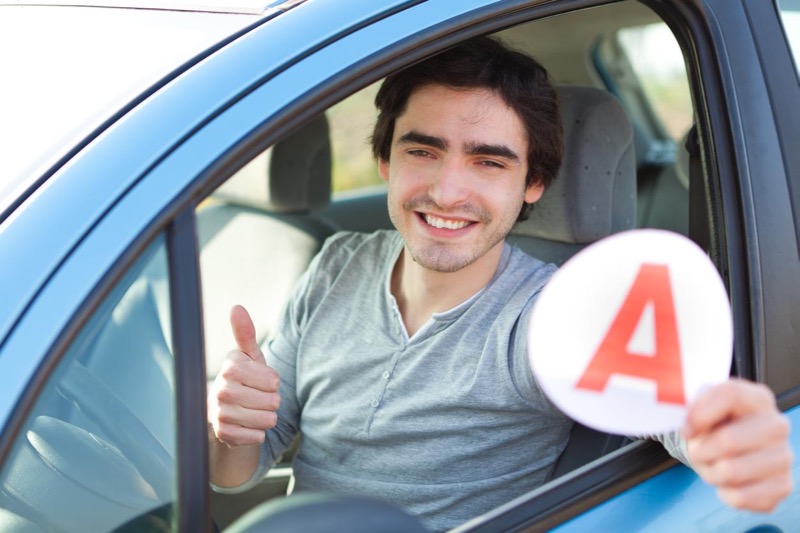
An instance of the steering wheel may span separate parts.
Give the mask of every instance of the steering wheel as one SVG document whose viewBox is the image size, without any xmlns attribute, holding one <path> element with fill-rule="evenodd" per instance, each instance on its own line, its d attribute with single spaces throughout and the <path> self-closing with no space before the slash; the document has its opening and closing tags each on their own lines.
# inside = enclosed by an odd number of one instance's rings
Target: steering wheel
<svg viewBox="0 0 800 533">
<path fill-rule="evenodd" d="M 141 420 L 124 404 L 114 392 L 77 361 L 72 361 L 61 381 L 57 386 L 60 393 L 73 404 L 101 429 L 110 443 L 116 446 L 119 450 L 138 470 L 141 475 L 151 486 L 159 498 L 164 502 L 174 499 L 173 479 L 174 475 L 174 460 L 172 456 Z"/>
</svg>

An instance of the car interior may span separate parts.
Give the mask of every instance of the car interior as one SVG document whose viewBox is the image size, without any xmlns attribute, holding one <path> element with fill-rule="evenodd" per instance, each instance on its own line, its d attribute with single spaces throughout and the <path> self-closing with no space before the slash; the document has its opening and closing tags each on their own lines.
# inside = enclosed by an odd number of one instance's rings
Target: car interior
<svg viewBox="0 0 800 533">
<path fill-rule="evenodd" d="M 22 530 L 28 521 L 51 524 L 79 521 L 86 504 L 76 504 L 78 495 L 92 499 L 94 508 L 108 515 L 108 530 L 144 515 L 153 523 L 169 522 L 169 507 L 175 498 L 174 459 L 176 455 L 173 412 L 169 408 L 174 402 L 167 266 L 163 242 L 156 242 L 110 296 L 56 379 L 57 387 L 29 421 L 27 440 L 16 449 L 16 467 L 0 473 L 0 524 Z M 565 154 L 559 177 L 534 208 L 529 220 L 516 224 L 508 241 L 535 257 L 559 265 L 591 243 L 617 232 L 644 227 L 664 228 L 688 235 L 690 159 L 685 146 L 692 120 L 691 103 L 685 104 L 677 133 L 668 133 L 665 124 L 677 107 L 660 116 L 631 63 L 631 47 L 624 46 L 619 33 L 630 28 L 666 28 L 660 17 L 642 4 L 631 0 L 526 23 L 498 33 L 502 40 L 533 55 L 547 67 L 557 87 L 565 133 Z M 366 141 L 370 131 L 348 131 L 355 105 L 370 118 L 372 85 L 299 127 L 235 173 L 197 208 L 207 379 L 213 381 L 227 352 L 235 346 L 227 318 L 232 304 L 246 306 L 254 320 L 260 342 L 265 345 L 273 335 L 294 285 L 328 236 L 338 231 L 370 231 L 391 227 L 386 206 L 386 191 L 377 180 L 342 192 L 336 177 L 351 172 L 337 146 L 347 138 L 362 158 L 371 159 Z M 259 485 L 241 494 L 212 493 L 212 516 L 221 530 L 231 525 L 247 510 L 290 490 L 291 460 L 290 453 Z M 577 425 L 550 478 L 563 475 L 625 445 L 630 440 Z M 106 492 L 97 495 L 86 476 L 98 477 L 98 458 L 121 477 L 108 476 Z M 26 481 L 31 470 L 53 478 L 56 489 L 42 494 Z M 120 365 L 116 346 L 126 346 L 125 353 L 150 354 Z M 80 441 L 76 457 L 62 457 L 57 450 Z M 688 94 L 685 67 L 678 82 Z M 114 429 L 122 420 L 126 430 Z"/>
<path fill-rule="evenodd" d="M 528 221 L 517 223 L 507 241 L 537 258 L 560 265 L 584 247 L 614 233 L 637 228 L 662 228 L 688 235 L 688 152 L 664 131 L 642 91 L 632 79 L 611 87 L 591 63 L 603 64 L 599 50 L 613 42 L 620 27 L 663 24 L 655 13 L 635 2 L 624 2 L 521 25 L 499 33 L 498 37 L 544 62 L 556 82 L 565 137 L 565 154 L 558 179 L 535 206 Z M 212 381 L 232 342 L 226 315 L 236 302 L 251 310 L 262 344 L 274 334 L 288 290 L 329 234 L 338 231 L 369 231 L 392 228 L 386 205 L 386 189 L 379 184 L 369 184 L 360 189 L 334 193 L 337 132 L 348 126 L 337 123 L 336 108 L 310 121 L 236 173 L 198 209 L 197 219 L 203 250 L 201 254 L 208 379 Z M 290 455 L 263 483 L 244 494 L 212 494 L 213 516 L 223 526 L 251 506 L 285 492 L 290 483 Z M 552 480 L 632 441 L 624 437 L 604 434 L 578 424 L 551 475 Z M 605 52 L 605 68 L 633 76 L 623 50 Z M 258 279 L 258 283 L 219 284 L 219 274 L 230 270 L 232 261 L 243 280 Z M 222 248 L 223 233 L 211 229 L 222 215 L 227 222 L 224 229 L 238 245 Z M 358 136 L 361 151 L 370 158 L 367 142 L 371 125 L 368 120 Z M 371 106 L 372 88 L 362 99 L 361 106 Z M 349 118 L 353 107 L 342 105 Z M 280 265 L 270 259 L 280 254 Z M 247 260 L 256 254 L 264 260 Z M 572 62 L 563 60 L 573 54 Z"/>
</svg>

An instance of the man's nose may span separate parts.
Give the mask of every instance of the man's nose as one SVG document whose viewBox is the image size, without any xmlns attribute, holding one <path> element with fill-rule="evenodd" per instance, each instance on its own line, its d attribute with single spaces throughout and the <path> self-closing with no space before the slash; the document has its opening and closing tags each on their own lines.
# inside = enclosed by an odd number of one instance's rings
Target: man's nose
<svg viewBox="0 0 800 533">
<path fill-rule="evenodd" d="M 436 173 L 429 189 L 429 195 L 440 207 L 447 207 L 457 205 L 465 201 L 469 196 L 466 184 L 466 174 L 462 166 L 457 161 L 444 161 Z"/>
</svg>

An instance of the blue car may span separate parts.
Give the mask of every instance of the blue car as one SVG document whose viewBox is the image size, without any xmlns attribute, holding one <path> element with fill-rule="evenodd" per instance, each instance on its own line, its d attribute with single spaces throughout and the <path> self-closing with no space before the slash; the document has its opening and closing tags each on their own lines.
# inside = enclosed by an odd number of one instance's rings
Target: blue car
<svg viewBox="0 0 800 533">
<path fill-rule="evenodd" d="M 312 518 L 327 532 L 413 527 L 399 508 L 364 500 L 280 498 L 291 490 L 291 452 L 254 487 L 237 495 L 213 491 L 209 483 L 206 392 L 228 350 L 235 347 L 226 318 L 232 305 L 243 304 L 254 318 L 259 342 L 269 342 L 295 283 L 327 237 L 340 230 L 370 231 L 390 227 L 384 188 L 368 149 L 376 86 L 385 76 L 473 36 L 491 34 L 539 59 L 557 85 L 565 129 L 565 157 L 559 178 L 527 221 L 516 225 L 509 240 L 538 258 L 560 265 L 580 249 L 613 233 L 636 228 L 661 228 L 685 235 L 706 250 L 725 283 L 732 305 L 734 332 L 733 374 L 767 384 L 794 425 L 790 445 L 800 454 L 800 0 L 295 0 L 226 2 L 219 6 L 188 1 L 110 2 L 0 2 L 0 427 L 0 531 L 247 531 L 269 526 L 274 531 L 306 531 Z M 797 531 L 800 526 L 800 495 L 795 492 L 768 515 L 727 508 L 694 472 L 670 457 L 658 443 L 607 435 L 577 424 L 547 484 L 459 525 L 458 532 L 533 531 Z"/>
</svg>

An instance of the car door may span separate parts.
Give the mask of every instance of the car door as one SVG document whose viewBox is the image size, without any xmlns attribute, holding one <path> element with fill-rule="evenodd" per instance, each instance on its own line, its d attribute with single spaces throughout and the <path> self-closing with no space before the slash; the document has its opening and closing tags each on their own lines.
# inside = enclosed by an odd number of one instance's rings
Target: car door
<svg viewBox="0 0 800 533">
<path fill-rule="evenodd" d="M 704 244 L 722 272 L 731 294 L 735 327 L 734 373 L 768 383 L 777 394 L 778 402 L 795 427 L 789 440 L 796 454 L 800 447 L 798 395 L 797 330 L 791 323 L 798 315 L 798 271 L 796 179 L 797 157 L 790 145 L 800 123 L 797 108 L 784 99 L 798 97 L 798 77 L 790 46 L 797 29 L 781 26 L 781 11 L 788 18 L 792 3 L 770 2 L 645 2 L 663 17 L 681 46 L 690 80 L 695 118 L 701 141 L 694 155 L 688 221 L 684 221 L 691 237 Z M 622 451 L 600 460 L 596 466 L 579 470 L 528 498 L 523 498 L 489 515 L 464 531 L 529 530 L 581 531 L 594 530 L 657 531 L 742 531 L 759 530 L 792 531 L 799 517 L 796 491 L 772 513 L 764 515 L 738 511 L 721 503 L 714 491 L 685 466 L 676 466 L 656 475 L 651 461 L 639 478 L 629 478 L 611 466 L 625 456 Z M 590 488 L 592 472 L 606 474 L 605 481 Z M 797 465 L 793 466 L 795 485 L 800 477 Z M 665 204 L 672 212 L 685 206 Z M 599 506 L 594 498 L 608 499 Z"/>
</svg>

